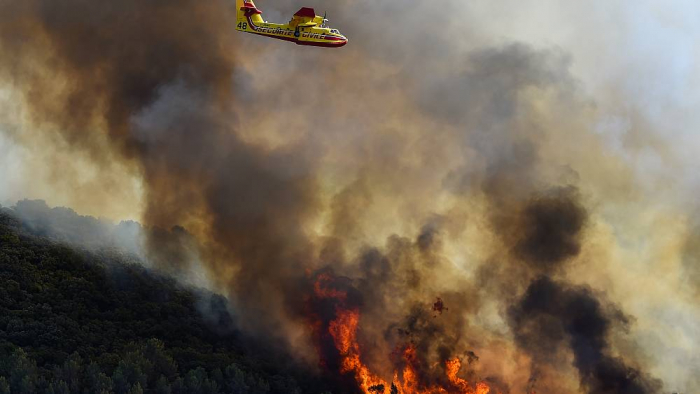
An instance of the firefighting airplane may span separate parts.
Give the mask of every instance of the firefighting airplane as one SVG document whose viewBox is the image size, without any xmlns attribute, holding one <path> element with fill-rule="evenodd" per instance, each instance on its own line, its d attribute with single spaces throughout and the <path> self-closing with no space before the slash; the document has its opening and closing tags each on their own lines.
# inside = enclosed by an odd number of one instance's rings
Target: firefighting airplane
<svg viewBox="0 0 700 394">
<path fill-rule="evenodd" d="M 305 45 L 337 48 L 346 45 L 349 40 L 336 29 L 326 27 L 327 18 L 316 15 L 314 9 L 305 7 L 300 9 L 292 18 L 288 24 L 277 24 L 264 21 L 261 16 L 262 12 L 258 10 L 252 0 L 236 0 L 237 12 L 237 22 L 236 30 L 283 40 L 292 41 L 299 45 Z"/>
</svg>

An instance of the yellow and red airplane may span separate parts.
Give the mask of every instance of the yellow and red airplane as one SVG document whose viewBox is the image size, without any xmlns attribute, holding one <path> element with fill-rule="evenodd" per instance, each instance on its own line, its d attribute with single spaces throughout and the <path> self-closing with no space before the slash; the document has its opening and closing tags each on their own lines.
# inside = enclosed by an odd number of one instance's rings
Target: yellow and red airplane
<svg viewBox="0 0 700 394">
<path fill-rule="evenodd" d="M 261 16 L 262 12 L 256 7 L 252 0 L 236 0 L 237 12 L 237 22 L 236 30 L 278 39 L 294 42 L 299 45 L 305 45 L 336 48 L 346 45 L 348 41 L 338 30 L 326 27 L 327 18 L 316 15 L 314 9 L 305 7 L 300 9 L 292 18 L 288 24 L 277 24 L 264 21 Z"/>
</svg>

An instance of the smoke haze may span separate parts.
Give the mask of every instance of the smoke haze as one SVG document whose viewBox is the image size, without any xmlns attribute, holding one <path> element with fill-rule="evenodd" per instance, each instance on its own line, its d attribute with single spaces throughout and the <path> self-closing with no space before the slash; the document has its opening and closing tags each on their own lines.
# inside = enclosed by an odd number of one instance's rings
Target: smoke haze
<svg viewBox="0 0 700 394">
<path fill-rule="evenodd" d="M 304 48 L 235 32 L 234 1 L 0 1 L 0 146 L 3 201 L 37 197 L 96 216 L 136 219 L 152 229 L 145 237 L 147 256 L 161 268 L 177 273 L 194 256 L 204 267 L 213 288 L 229 296 L 243 328 L 295 351 L 302 363 L 337 370 L 353 350 L 337 353 L 337 324 L 359 313 L 358 340 L 364 364 L 389 383 L 394 371 L 414 370 L 421 385 L 447 387 L 445 362 L 459 356 L 463 364 L 462 377 L 504 393 L 647 393 L 700 391 L 698 364 L 698 276 L 696 176 L 686 169 L 697 142 L 678 124 L 695 124 L 687 109 L 697 100 L 685 86 L 697 64 L 674 33 L 661 34 L 659 40 L 679 45 L 666 62 L 645 62 L 651 51 L 635 40 L 654 35 L 657 4 L 626 11 L 623 3 L 582 6 L 521 2 L 459 2 L 339 1 L 326 4 L 331 23 L 351 39 L 344 49 L 332 51 Z M 273 4 L 259 0 L 265 19 L 284 22 L 300 5 L 287 0 Z M 690 29 L 683 15 L 662 14 L 659 19 Z M 670 84 L 635 82 L 665 75 Z M 409 342 L 412 356 L 393 357 Z M 438 296 L 448 309 L 430 309 Z M 438 20 L 445 28 L 430 28 Z"/>
</svg>

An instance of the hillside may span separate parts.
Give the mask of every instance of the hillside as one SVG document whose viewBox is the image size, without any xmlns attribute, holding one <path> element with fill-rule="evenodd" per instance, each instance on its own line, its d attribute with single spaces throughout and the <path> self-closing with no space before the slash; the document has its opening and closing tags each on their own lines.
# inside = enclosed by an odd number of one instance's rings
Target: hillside
<svg viewBox="0 0 700 394">
<path fill-rule="evenodd" d="M 10 210 L 0 208 L 0 393 L 239 393 L 323 393 L 327 385 L 278 357 L 273 361 L 262 356 L 272 354 L 264 345 L 255 342 L 233 329 L 234 318 L 227 309 L 225 299 L 202 290 L 186 288 L 173 280 L 150 271 L 139 264 L 137 258 L 116 249 L 83 249 L 65 244 L 29 226 Z"/>
</svg>

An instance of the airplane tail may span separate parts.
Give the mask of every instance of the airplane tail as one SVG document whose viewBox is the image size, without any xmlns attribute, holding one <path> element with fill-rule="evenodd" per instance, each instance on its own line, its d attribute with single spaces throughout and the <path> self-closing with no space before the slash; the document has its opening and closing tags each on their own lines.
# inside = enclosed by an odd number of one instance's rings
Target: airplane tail
<svg viewBox="0 0 700 394">
<path fill-rule="evenodd" d="M 256 23 L 262 23 L 264 22 L 261 16 L 262 12 L 258 9 L 256 7 L 252 0 L 236 0 L 237 14 L 238 23 L 237 30 L 247 30 L 247 23 L 251 22 Z"/>
</svg>

